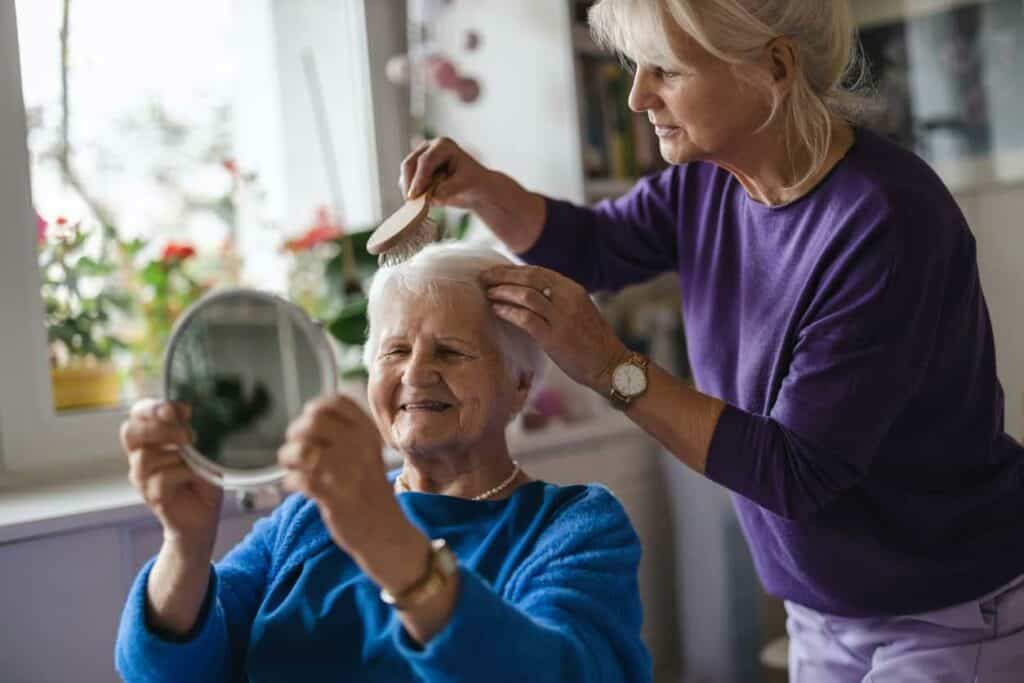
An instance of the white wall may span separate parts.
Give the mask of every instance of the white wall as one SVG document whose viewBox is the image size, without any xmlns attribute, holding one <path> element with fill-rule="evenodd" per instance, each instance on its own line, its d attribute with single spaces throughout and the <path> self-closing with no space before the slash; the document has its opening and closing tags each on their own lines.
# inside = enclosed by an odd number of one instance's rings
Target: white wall
<svg viewBox="0 0 1024 683">
<path fill-rule="evenodd" d="M 1011 186 L 995 186 L 969 192 L 958 193 L 957 197 L 976 237 L 978 245 L 978 257 L 983 287 L 992 320 L 995 336 L 998 373 L 1006 395 L 1006 431 L 1019 439 L 1024 439 L 1024 183 Z"/>
<path fill-rule="evenodd" d="M 452 57 L 460 71 L 481 81 L 482 89 L 478 102 L 464 106 L 450 94 L 432 97 L 428 110 L 429 123 L 438 134 L 453 138 L 485 164 L 510 175 L 528 188 L 551 196 L 580 201 L 584 197 L 575 97 L 573 55 L 570 40 L 569 4 L 564 0 L 478 0 L 471 3 L 456 3 L 439 14 L 440 47 Z M 466 29 L 477 30 L 482 37 L 481 47 L 476 52 L 464 52 L 460 45 Z"/>
</svg>

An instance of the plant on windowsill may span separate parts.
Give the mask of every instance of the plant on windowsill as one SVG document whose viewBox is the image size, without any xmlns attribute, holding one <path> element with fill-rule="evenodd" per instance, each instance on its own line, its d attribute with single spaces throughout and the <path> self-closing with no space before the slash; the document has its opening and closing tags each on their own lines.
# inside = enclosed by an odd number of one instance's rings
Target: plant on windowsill
<svg viewBox="0 0 1024 683">
<path fill-rule="evenodd" d="M 130 278 L 132 297 L 139 308 L 138 324 L 133 334 L 130 347 L 133 353 L 132 377 L 138 393 L 148 395 L 161 391 L 152 384 L 158 382 L 162 369 L 163 354 L 177 318 L 209 289 L 210 285 L 199 280 L 190 269 L 190 263 L 196 256 L 196 249 L 190 243 L 173 241 L 167 243 L 156 255 L 131 268 Z M 133 265 L 146 244 L 138 240 L 125 247 L 127 265 Z"/>
<path fill-rule="evenodd" d="M 80 222 L 72 223 L 59 217 L 51 228 L 40 216 L 36 219 L 42 289 L 55 406 L 58 410 L 115 405 L 120 401 L 120 383 L 117 370 L 111 360 L 114 352 L 127 346 L 112 330 L 118 316 L 130 311 L 132 304 L 127 294 L 107 278 L 117 268 L 108 262 L 104 254 L 117 239 L 111 227 L 103 226 L 98 253 L 89 233 Z"/>
</svg>

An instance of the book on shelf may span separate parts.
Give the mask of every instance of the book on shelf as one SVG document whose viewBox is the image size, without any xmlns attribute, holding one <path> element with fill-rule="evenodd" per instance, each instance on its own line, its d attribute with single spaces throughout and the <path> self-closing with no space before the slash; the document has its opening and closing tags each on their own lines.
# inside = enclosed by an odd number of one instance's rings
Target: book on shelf
<svg viewBox="0 0 1024 683">
<path fill-rule="evenodd" d="M 631 76 L 613 56 L 578 55 L 581 116 L 584 172 L 587 178 L 603 178 L 617 180 L 636 178 L 663 167 L 654 130 L 643 113 L 632 112 L 627 105 L 632 82 Z"/>
</svg>

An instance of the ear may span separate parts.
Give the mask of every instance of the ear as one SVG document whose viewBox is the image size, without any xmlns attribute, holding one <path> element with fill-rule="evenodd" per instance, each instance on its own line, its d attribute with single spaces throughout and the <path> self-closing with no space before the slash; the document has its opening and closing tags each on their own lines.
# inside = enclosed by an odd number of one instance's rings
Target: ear
<svg viewBox="0 0 1024 683">
<path fill-rule="evenodd" d="M 787 94 L 791 88 L 796 76 L 796 70 L 798 66 L 798 53 L 795 43 L 791 37 L 781 36 L 770 41 L 765 47 L 765 53 L 764 57 L 770 78 L 771 86 L 782 94 Z"/>
</svg>

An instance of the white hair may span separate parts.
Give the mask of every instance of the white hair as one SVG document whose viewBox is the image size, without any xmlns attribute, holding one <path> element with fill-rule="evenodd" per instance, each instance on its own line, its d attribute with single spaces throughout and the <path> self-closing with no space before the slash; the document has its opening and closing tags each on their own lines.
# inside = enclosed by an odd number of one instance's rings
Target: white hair
<svg viewBox="0 0 1024 683">
<path fill-rule="evenodd" d="M 818 172 L 825 163 L 837 119 L 855 123 L 867 111 L 870 99 L 861 92 L 868 73 L 857 36 L 856 26 L 847 0 L 601 0 L 590 8 L 588 19 L 596 42 L 609 49 L 654 64 L 677 62 L 664 21 L 671 21 L 712 55 L 735 66 L 752 63 L 762 55 L 764 47 L 775 38 L 788 37 L 794 41 L 797 53 L 796 73 L 792 89 L 784 98 L 773 96 L 772 111 L 762 128 L 782 116 L 787 137 L 795 133 L 796 142 L 810 153 L 811 165 L 805 176 L 793 184 L 798 185 Z M 738 70 L 737 76 L 753 80 Z"/>
<path fill-rule="evenodd" d="M 426 305 L 452 301 L 452 296 L 448 288 L 452 285 L 464 287 L 482 303 L 486 302 L 484 290 L 478 278 L 483 271 L 493 266 L 514 265 L 513 261 L 492 248 L 462 243 L 440 242 L 426 246 L 409 259 L 396 265 L 382 268 L 374 275 L 368 294 L 367 313 L 369 324 L 367 341 L 363 349 L 363 363 L 369 368 L 379 349 L 379 329 L 374 324 L 374 313 L 388 297 L 419 295 Z M 499 345 L 503 353 L 506 369 L 514 380 L 532 380 L 531 390 L 538 389 L 545 365 L 545 354 L 533 338 L 515 326 L 497 317 L 488 309 Z"/>
</svg>

